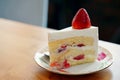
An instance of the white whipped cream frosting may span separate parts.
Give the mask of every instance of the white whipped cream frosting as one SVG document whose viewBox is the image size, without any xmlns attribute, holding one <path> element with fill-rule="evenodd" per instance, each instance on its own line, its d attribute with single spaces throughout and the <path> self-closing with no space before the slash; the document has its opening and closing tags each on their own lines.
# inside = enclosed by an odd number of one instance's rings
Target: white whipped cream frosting
<svg viewBox="0 0 120 80">
<path fill-rule="evenodd" d="M 98 39 L 98 27 L 91 26 L 90 28 L 82 29 L 78 30 L 80 29 L 74 29 L 71 27 L 66 28 L 61 30 L 49 32 L 48 35 L 48 40 L 51 41 L 62 39 L 71 37 L 80 36 L 87 36 L 95 38 L 97 38 L 94 40 L 98 40 L 97 37 Z"/>
</svg>

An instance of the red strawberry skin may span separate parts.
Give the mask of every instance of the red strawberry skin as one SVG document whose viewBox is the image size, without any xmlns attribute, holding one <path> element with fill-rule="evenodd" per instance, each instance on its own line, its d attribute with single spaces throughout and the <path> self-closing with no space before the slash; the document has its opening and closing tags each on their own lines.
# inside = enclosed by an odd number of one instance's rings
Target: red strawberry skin
<svg viewBox="0 0 120 80">
<path fill-rule="evenodd" d="M 82 29 L 89 28 L 91 26 L 91 22 L 89 16 L 87 12 L 84 8 L 81 8 L 81 10 L 80 8 L 74 17 L 72 21 L 72 28 L 75 29 Z"/>
<path fill-rule="evenodd" d="M 79 55 L 73 58 L 75 60 L 79 60 L 84 59 L 85 55 L 84 54 L 80 54 L 82 55 Z"/>
</svg>

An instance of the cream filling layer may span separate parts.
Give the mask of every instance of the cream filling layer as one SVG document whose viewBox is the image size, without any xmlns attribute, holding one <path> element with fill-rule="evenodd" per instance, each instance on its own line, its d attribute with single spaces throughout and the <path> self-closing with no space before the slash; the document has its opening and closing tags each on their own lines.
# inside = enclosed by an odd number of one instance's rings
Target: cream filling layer
<svg viewBox="0 0 120 80">
<path fill-rule="evenodd" d="M 73 54 L 75 53 L 66 55 L 67 56 L 67 60 L 71 62 L 76 62 L 80 61 L 80 62 L 84 60 L 87 60 L 88 58 L 94 60 L 96 57 L 97 59 L 97 54 L 95 53 L 84 53 L 84 52 L 84 51 L 89 50 L 95 51 L 96 52 L 97 51 L 94 46 L 85 46 L 81 47 L 67 47 L 68 51 L 70 49 L 71 51 L 71 49 L 75 50 L 80 51 L 80 53 L 79 53 L 75 54 L 77 53 Z M 80 55 L 84 55 L 85 57 L 85 58 L 78 60 L 72 59 L 75 57 Z M 81 52 L 83 52 L 82 54 Z"/>
</svg>

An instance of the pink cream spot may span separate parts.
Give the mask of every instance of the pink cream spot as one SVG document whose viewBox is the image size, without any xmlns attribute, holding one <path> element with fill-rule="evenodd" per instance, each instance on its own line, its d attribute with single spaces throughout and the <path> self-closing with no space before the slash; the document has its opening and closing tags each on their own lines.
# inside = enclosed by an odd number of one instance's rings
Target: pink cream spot
<svg viewBox="0 0 120 80">
<path fill-rule="evenodd" d="M 103 52 L 101 52 L 98 56 L 97 60 L 98 58 L 98 62 L 99 61 L 103 60 L 107 55 Z"/>
</svg>

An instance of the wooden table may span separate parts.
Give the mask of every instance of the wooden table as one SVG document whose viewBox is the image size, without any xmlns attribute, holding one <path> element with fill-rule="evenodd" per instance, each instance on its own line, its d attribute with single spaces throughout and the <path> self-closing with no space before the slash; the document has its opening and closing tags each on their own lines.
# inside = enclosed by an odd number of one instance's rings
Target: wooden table
<svg viewBox="0 0 120 80">
<path fill-rule="evenodd" d="M 35 61 L 34 62 L 34 57 L 35 53 L 38 49 L 42 48 L 47 45 L 47 32 L 51 29 L 48 29 L 36 26 L 26 24 L 18 22 L 2 19 L 0 19 L 0 80 L 120 80 L 120 69 L 119 71 L 120 65 L 120 45 L 115 44 L 103 41 L 99 41 L 99 45 L 100 45 L 108 49 L 113 55 L 114 59 L 114 63 L 108 68 L 99 72 L 87 75 L 77 76 L 69 76 L 52 73 L 44 69 L 37 65 Z"/>
</svg>

